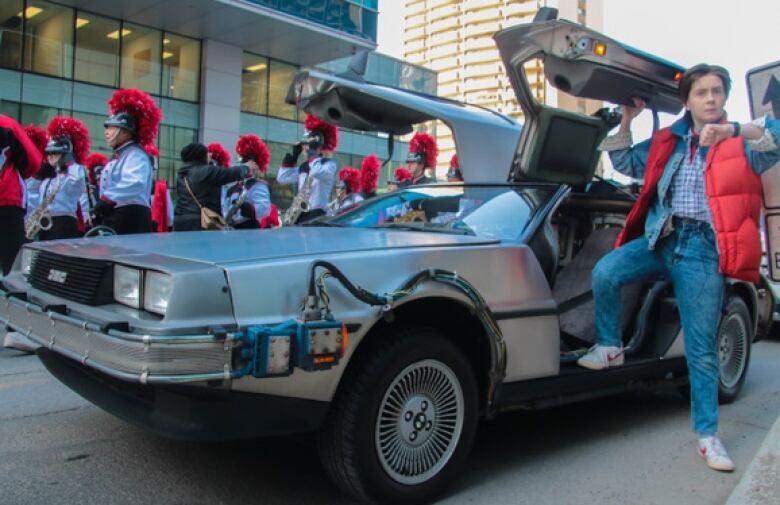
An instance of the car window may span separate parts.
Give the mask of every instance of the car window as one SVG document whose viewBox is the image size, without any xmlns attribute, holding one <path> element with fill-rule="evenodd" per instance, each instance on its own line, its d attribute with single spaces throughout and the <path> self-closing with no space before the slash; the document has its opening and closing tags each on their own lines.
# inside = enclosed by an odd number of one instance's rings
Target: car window
<svg viewBox="0 0 780 505">
<path fill-rule="evenodd" d="M 353 227 L 398 228 L 403 229 L 469 235 L 502 240 L 515 240 L 520 236 L 540 206 L 550 198 L 555 190 L 554 186 L 523 186 L 473 187 L 456 185 L 446 186 L 412 187 L 368 200 L 354 208 L 328 220 L 328 224 Z"/>
</svg>

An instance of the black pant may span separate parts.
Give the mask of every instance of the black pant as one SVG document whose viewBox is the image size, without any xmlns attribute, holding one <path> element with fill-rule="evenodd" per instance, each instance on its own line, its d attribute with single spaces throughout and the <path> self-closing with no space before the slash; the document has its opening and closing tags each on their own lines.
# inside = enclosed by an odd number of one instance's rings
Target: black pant
<svg viewBox="0 0 780 505">
<path fill-rule="evenodd" d="M 295 224 L 300 224 L 309 221 L 326 214 L 326 211 L 323 209 L 314 209 L 308 212 L 302 212 L 299 216 Z"/>
<path fill-rule="evenodd" d="M 72 216 L 52 216 L 52 227 L 48 230 L 41 230 L 38 235 L 37 239 L 41 241 L 74 238 L 79 237 L 77 217 Z"/>
<path fill-rule="evenodd" d="M 19 207 L 13 206 L 0 206 L 0 259 L 3 275 L 8 274 L 19 251 L 25 240 L 25 229 L 24 222 L 25 210 Z"/>
<path fill-rule="evenodd" d="M 114 208 L 113 212 L 105 220 L 105 224 L 113 229 L 120 235 L 142 233 L 152 233 L 151 209 L 142 205 L 128 205 L 120 207 Z"/>
</svg>

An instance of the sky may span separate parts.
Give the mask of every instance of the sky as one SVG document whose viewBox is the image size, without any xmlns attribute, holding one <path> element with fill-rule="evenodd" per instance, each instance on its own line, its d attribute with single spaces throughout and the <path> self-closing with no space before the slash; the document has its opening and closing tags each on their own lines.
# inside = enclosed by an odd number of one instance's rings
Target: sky
<svg viewBox="0 0 780 505">
<path fill-rule="evenodd" d="M 746 72 L 751 68 L 780 60 L 780 0 L 604 0 L 604 22 L 602 32 L 612 38 L 687 67 L 703 62 L 721 65 L 730 71 L 733 83 L 733 89 L 726 108 L 730 119 L 745 122 L 751 119 L 745 79 Z M 403 0 L 380 0 L 379 7 L 378 51 L 403 59 Z M 634 130 L 635 138 L 640 139 L 649 136 L 652 123 L 650 113 L 645 112 L 638 119 Z M 661 114 L 661 126 L 669 124 L 675 117 Z"/>
</svg>

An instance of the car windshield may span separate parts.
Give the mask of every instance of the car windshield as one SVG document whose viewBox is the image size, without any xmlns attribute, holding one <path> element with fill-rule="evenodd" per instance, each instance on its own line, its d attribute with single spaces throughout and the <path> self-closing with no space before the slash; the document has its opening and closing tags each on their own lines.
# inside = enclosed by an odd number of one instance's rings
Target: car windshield
<svg viewBox="0 0 780 505">
<path fill-rule="evenodd" d="M 369 199 L 335 216 L 322 221 L 322 225 L 353 227 L 388 228 L 469 235 L 500 240 L 517 240 L 537 211 L 555 192 L 556 186 L 499 186 L 437 185 L 408 188 Z"/>
</svg>

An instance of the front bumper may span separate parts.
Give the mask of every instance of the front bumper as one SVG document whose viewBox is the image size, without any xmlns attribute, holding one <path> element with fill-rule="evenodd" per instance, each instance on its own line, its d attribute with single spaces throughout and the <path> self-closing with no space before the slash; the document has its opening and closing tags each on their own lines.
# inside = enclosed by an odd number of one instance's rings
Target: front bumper
<svg viewBox="0 0 780 505">
<path fill-rule="evenodd" d="M 222 389 L 173 384 L 143 385 L 117 379 L 66 358 L 42 346 L 36 353 L 49 371 L 63 383 L 100 408 L 119 418 L 162 436 L 175 439 L 216 441 L 241 439 L 316 431 L 324 421 L 329 404 L 325 402 L 263 394 L 228 391 Z"/>
<path fill-rule="evenodd" d="M 69 316 L 62 307 L 42 307 L 27 300 L 23 294 L 10 293 L 0 288 L 0 322 L 9 328 L 22 334 L 34 343 L 116 379 L 143 384 L 164 384 L 187 383 L 228 379 L 232 377 L 232 360 L 234 347 L 238 344 L 228 335 L 219 336 L 208 334 L 180 335 L 172 336 L 158 335 L 154 336 L 125 332 Z"/>
</svg>

